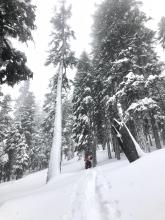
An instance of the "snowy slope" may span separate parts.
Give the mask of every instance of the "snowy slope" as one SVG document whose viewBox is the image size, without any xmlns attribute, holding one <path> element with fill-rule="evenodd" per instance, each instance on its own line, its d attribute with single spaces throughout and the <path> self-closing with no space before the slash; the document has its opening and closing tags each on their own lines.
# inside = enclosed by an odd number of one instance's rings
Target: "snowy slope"
<svg viewBox="0 0 165 220">
<path fill-rule="evenodd" d="M 148 155 L 129 165 L 126 160 L 117 161 L 115 160 L 100 162 L 100 166 L 94 169 L 87 170 L 83 170 L 83 161 L 78 161 L 74 160 L 64 163 L 63 168 L 63 173 L 57 179 L 53 179 L 49 184 L 45 185 L 46 171 L 39 172 L 28 176 L 21 180 L 3 184 L 0 185 L 0 220 L 85 220 L 119 220 L 165 220 L 165 212 L 164 208 L 165 202 L 165 174 L 164 170 L 165 164 L 165 150 L 159 150 Z"/>
</svg>

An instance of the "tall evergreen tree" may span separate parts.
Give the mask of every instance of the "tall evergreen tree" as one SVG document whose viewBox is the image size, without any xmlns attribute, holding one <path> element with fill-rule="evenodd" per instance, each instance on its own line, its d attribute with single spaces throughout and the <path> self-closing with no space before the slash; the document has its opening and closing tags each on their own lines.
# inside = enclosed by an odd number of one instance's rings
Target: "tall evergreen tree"
<svg viewBox="0 0 165 220">
<path fill-rule="evenodd" d="M 28 166 L 29 159 L 27 149 L 28 149 L 22 127 L 21 126 L 19 123 L 14 123 L 12 126 L 11 130 L 8 133 L 6 138 L 5 147 L 5 154 L 6 152 L 8 156 L 8 160 L 6 164 L 5 162 L 4 169 L 4 180 L 5 180 L 9 181 L 10 179 L 15 177 L 17 179 L 22 177 L 24 172 Z"/>
<path fill-rule="evenodd" d="M 83 52 L 79 60 L 77 67 L 77 71 L 74 82 L 73 103 L 73 110 L 75 121 L 74 119 L 75 122 L 73 127 L 74 139 L 77 144 L 76 148 L 79 151 L 85 150 L 85 153 L 88 154 L 93 153 L 93 157 L 96 164 L 96 160 L 95 156 L 96 156 L 94 148 L 96 147 L 95 143 L 93 143 L 94 139 L 95 128 L 94 123 L 94 103 L 93 98 L 92 77 L 92 69 L 91 62 L 86 52 Z"/>
<path fill-rule="evenodd" d="M 131 104 L 150 97 L 152 94 L 146 84 L 150 76 L 159 76 L 162 69 L 161 65 L 158 61 L 158 57 L 154 51 L 153 42 L 154 44 L 154 32 L 146 27 L 145 23 L 149 20 L 144 13 L 139 10 L 139 2 L 132 0 L 105 0 L 99 7 L 94 17 L 93 34 L 93 59 L 95 79 L 96 79 L 95 86 L 99 85 L 100 89 L 99 93 L 95 93 L 97 97 L 94 99 L 99 99 L 102 107 L 102 112 L 105 112 L 106 122 L 108 122 L 108 126 L 105 123 L 105 127 L 109 127 L 109 131 L 113 134 L 109 125 L 113 123 L 114 118 L 120 119 L 120 108 L 124 114 L 122 117 L 126 122 L 132 133 L 136 136 L 136 121 L 134 116 L 134 120 L 126 114 Z M 157 147 L 160 148 L 157 126 L 155 125 L 152 127 Z M 150 114 L 151 122 L 155 117 L 155 110 Z M 159 107 L 159 103 L 152 97 L 158 107 Z"/>
<path fill-rule="evenodd" d="M 1 103 L 0 116 L 0 142 L 1 142 L 5 139 L 6 135 L 10 129 L 12 123 L 12 119 L 10 114 L 12 110 L 11 103 L 11 99 L 10 95 L 5 95 Z"/>
<path fill-rule="evenodd" d="M 21 123 L 21 127 L 22 127 L 28 149 L 27 150 L 29 158 L 29 168 L 32 166 L 33 162 L 35 156 L 34 155 L 35 148 L 34 144 L 35 130 L 35 99 L 33 94 L 30 90 L 30 81 L 25 81 L 25 82 L 21 88 L 20 89 L 20 95 L 16 103 L 15 120 L 16 121 Z"/>
<path fill-rule="evenodd" d="M 67 22 L 68 20 L 71 16 L 71 7 L 67 8 L 66 9 L 65 2 L 66 1 L 62 1 L 62 5 L 60 6 L 59 11 L 55 11 L 55 15 L 52 19 L 51 22 L 53 25 L 54 31 L 52 34 L 52 40 L 50 44 L 51 49 L 50 49 L 48 58 L 47 63 L 47 65 L 52 64 L 56 67 L 57 66 L 59 66 L 58 71 L 58 77 L 57 88 L 56 101 L 55 114 L 54 127 L 53 142 L 51 151 L 50 158 L 48 173 L 47 179 L 48 181 L 54 176 L 58 175 L 60 172 L 61 151 L 62 141 L 62 108 L 61 110 L 62 104 L 62 85 L 66 85 L 67 83 L 66 73 L 66 69 L 74 64 L 75 60 L 74 57 L 74 53 L 71 51 L 69 42 L 70 38 L 74 37 L 74 33 L 71 29 Z"/>
<path fill-rule="evenodd" d="M 11 129 L 12 125 L 12 121 L 11 114 L 12 110 L 11 103 L 11 97 L 9 95 L 5 95 L 3 98 L 3 99 L 0 106 L 1 107 L 0 112 L 0 150 L 0 180 L 1 182 L 4 178 L 4 167 L 8 160 L 7 150 L 5 144 L 7 136 Z"/>
</svg>

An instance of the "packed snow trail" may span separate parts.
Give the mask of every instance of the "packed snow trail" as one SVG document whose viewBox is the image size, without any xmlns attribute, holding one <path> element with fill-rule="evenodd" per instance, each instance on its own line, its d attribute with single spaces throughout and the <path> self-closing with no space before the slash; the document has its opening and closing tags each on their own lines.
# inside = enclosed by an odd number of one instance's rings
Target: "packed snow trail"
<svg viewBox="0 0 165 220">
<path fill-rule="evenodd" d="M 120 220 L 148 220 L 165 220 L 165 211 L 164 207 L 165 201 L 165 174 L 164 170 L 165 164 L 165 149 L 162 149 L 147 155 L 133 163 L 129 164 L 127 160 L 118 161 L 114 159 L 106 161 L 99 161 L 99 165 L 97 168 L 86 170 L 83 169 L 84 162 L 74 160 L 66 162 L 63 168 L 63 173 L 57 178 L 52 179 L 47 185 L 45 184 L 46 176 L 46 170 L 41 172 L 35 173 L 17 181 L 13 181 L 8 183 L 0 184 L 0 220 Z"/>
<path fill-rule="evenodd" d="M 96 191 L 95 193 L 96 187 L 96 173 L 95 171 L 91 172 L 92 171 L 86 171 L 77 183 L 75 184 L 74 189 L 74 193 L 71 198 L 71 208 L 69 212 L 65 215 L 64 216 L 63 220 L 84 220 L 84 219 L 88 220 L 95 219 L 93 220 L 98 220 L 102 219 L 100 216 L 99 207 L 99 203 L 97 198 L 96 197 Z"/>
<path fill-rule="evenodd" d="M 104 213 L 105 220 L 112 220 L 117 218 L 121 216 L 121 212 L 120 211 L 117 207 L 118 203 L 118 201 L 113 201 L 110 196 L 110 192 L 112 188 L 112 187 L 109 181 L 108 183 L 106 179 L 103 175 L 100 171 L 97 175 L 96 182 L 96 191 L 98 195 L 98 197 L 100 202 L 101 212 Z"/>
<path fill-rule="evenodd" d="M 79 161 L 75 160 L 66 162 L 65 161 L 63 168 L 63 174 L 58 177 L 53 179 L 45 186 L 46 174 L 46 170 L 41 172 L 35 173 L 17 181 L 13 181 L 8 183 L 0 184 L 0 220 L 69 220 L 82 220 L 86 219 L 103 220 L 109 220 L 108 215 L 105 211 L 105 202 L 102 198 L 101 190 L 99 194 L 101 175 L 98 168 L 94 169 L 84 170 L 84 161 Z M 128 164 L 128 161 L 121 161 L 117 162 L 115 159 L 111 161 L 111 166 L 109 170 L 117 169 Z M 100 160 L 98 161 L 104 164 L 110 162 L 105 160 L 104 159 L 104 155 L 102 155 Z M 107 158 L 106 152 L 102 152 L 105 156 Z M 102 186 L 102 189 L 107 188 Z"/>
<path fill-rule="evenodd" d="M 120 217 L 120 211 L 116 208 L 117 204 L 117 202 L 111 201 L 111 199 L 109 196 L 109 192 L 111 189 L 111 185 L 106 180 L 99 170 L 100 169 L 94 169 L 96 170 L 91 169 L 84 172 L 84 173 L 78 182 L 75 184 L 74 189 L 74 195 L 73 193 L 70 203 L 71 201 L 71 208 L 68 213 L 64 215 L 63 220 L 85 220 L 83 219 L 90 220 L 92 219 L 97 220 L 112 220 L 117 217 Z"/>
</svg>

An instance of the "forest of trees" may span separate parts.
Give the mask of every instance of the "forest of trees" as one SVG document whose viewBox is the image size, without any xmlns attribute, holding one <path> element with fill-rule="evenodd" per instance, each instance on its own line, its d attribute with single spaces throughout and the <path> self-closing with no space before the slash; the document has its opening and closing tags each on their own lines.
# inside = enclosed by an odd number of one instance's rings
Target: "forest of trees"
<svg viewBox="0 0 165 220">
<path fill-rule="evenodd" d="M 59 3 L 59 8 L 54 12 L 54 16 L 51 21 L 53 28 L 51 43 L 46 65 L 54 64 L 55 75 L 50 79 L 42 110 L 40 112 L 33 93 L 30 88 L 31 79 L 33 74 L 26 64 L 27 60 L 25 54 L 11 46 L 12 38 L 17 38 L 21 43 L 32 39 L 32 32 L 35 28 L 35 9 L 30 0 L 24 1 L 15 1 L 3 0 L 0 4 L 0 84 L 5 83 L 12 86 L 20 81 L 24 81 L 21 86 L 17 100 L 12 100 L 11 96 L 0 93 L 0 181 L 8 181 L 13 178 L 20 178 L 26 173 L 48 168 L 48 180 L 56 174 L 60 173 L 62 159 L 72 159 L 76 154 L 80 157 L 86 154 L 92 155 L 94 168 L 97 164 L 97 149 L 107 150 L 107 157 L 110 159 L 114 157 L 119 160 L 122 152 L 128 153 L 127 145 L 138 143 L 142 151 L 148 152 L 165 147 L 165 65 L 155 51 L 158 44 L 165 49 L 165 20 L 163 16 L 156 30 L 152 30 L 147 27 L 147 23 L 150 19 L 141 9 L 141 3 L 134 0 L 105 0 L 98 6 L 93 17 L 91 52 L 83 51 L 80 57 L 76 58 L 71 46 L 71 39 L 75 39 L 74 32 L 68 23 L 71 16 L 71 6 L 66 7 L 66 2 Z M 71 82 L 67 77 L 67 69 L 71 72 L 72 68 L 76 69 L 75 79 Z M 139 152 L 136 148 L 132 161 L 140 157 Z M 130 137 L 129 130 L 134 138 L 132 143 L 128 141 Z"/>
</svg>

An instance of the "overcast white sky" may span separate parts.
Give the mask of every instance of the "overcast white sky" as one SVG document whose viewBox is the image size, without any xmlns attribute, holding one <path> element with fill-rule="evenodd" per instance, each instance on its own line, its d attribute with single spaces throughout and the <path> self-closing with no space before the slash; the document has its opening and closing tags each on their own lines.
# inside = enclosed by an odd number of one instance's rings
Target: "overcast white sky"
<svg viewBox="0 0 165 220">
<path fill-rule="evenodd" d="M 32 87 L 34 92 L 38 99 L 43 99 L 43 96 L 46 91 L 48 80 L 54 72 L 54 69 L 50 67 L 45 67 L 44 64 L 46 60 L 47 55 L 46 51 L 48 50 L 48 44 L 50 40 L 51 27 L 50 20 L 53 14 L 53 9 L 57 1 L 58 0 L 32 0 L 32 3 L 37 6 L 36 13 L 36 20 L 37 30 L 33 33 L 35 44 L 29 42 L 29 46 L 23 45 L 19 46 L 21 50 L 25 51 L 28 59 L 28 65 L 34 73 L 34 77 Z M 72 5 L 72 15 L 71 24 L 76 36 L 76 40 L 72 46 L 73 50 L 75 50 L 78 56 L 83 50 L 90 51 L 90 36 L 92 21 L 92 14 L 94 14 L 95 8 L 95 3 L 99 3 L 103 0 L 68 0 Z M 165 0 L 142 0 L 144 5 L 143 7 L 146 13 L 154 18 L 150 23 L 150 27 L 157 28 L 157 24 L 162 16 L 165 16 Z"/>
</svg>

